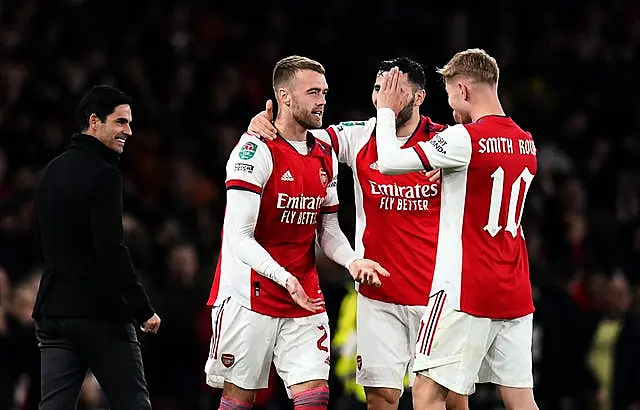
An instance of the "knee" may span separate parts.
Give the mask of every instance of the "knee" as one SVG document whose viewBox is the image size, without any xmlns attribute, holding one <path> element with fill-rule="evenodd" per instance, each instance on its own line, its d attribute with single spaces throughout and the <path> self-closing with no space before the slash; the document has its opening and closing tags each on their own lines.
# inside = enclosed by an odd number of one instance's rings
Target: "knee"
<svg viewBox="0 0 640 410">
<path fill-rule="evenodd" d="M 446 410 L 469 410 L 468 403 L 468 396 L 458 394 L 454 392 L 450 391 L 447 396 L 446 401 Z"/>
<path fill-rule="evenodd" d="M 417 374 L 413 387 L 413 406 L 415 410 L 420 410 L 428 408 L 432 408 L 436 406 L 441 407 L 445 407 L 447 392 L 448 391 L 431 379 L 421 374 Z"/>
<path fill-rule="evenodd" d="M 253 403 L 255 399 L 256 391 L 252 390 L 244 389 L 233 384 L 225 381 L 223 389 L 222 397 L 232 402 L 243 403 Z"/>
<path fill-rule="evenodd" d="M 369 410 L 374 410 L 391 408 L 396 409 L 398 405 L 400 397 L 400 390 L 390 388 L 368 387 L 364 387 L 365 391 L 367 404 Z"/>
<path fill-rule="evenodd" d="M 504 405 L 507 410 L 538 410 L 533 394 L 532 389 L 524 388 L 511 388 L 499 386 L 498 390 Z"/>
</svg>

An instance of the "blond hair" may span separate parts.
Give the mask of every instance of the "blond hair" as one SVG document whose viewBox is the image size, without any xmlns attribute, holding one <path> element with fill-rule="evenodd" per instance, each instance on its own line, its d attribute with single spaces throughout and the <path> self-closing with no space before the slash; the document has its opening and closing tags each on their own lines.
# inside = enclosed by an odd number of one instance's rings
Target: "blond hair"
<svg viewBox="0 0 640 410">
<path fill-rule="evenodd" d="M 281 59 L 276 64 L 273 71 L 272 83 L 275 92 L 283 84 L 293 79 L 298 71 L 307 70 L 314 71 L 321 74 L 325 74 L 325 68 L 318 62 L 309 58 L 295 55 Z"/>
<path fill-rule="evenodd" d="M 449 81 L 459 76 L 469 77 L 471 80 L 496 85 L 499 77 L 499 69 L 496 60 L 482 49 L 474 48 L 459 52 L 454 55 L 445 66 L 437 70 L 445 82 Z"/>
</svg>

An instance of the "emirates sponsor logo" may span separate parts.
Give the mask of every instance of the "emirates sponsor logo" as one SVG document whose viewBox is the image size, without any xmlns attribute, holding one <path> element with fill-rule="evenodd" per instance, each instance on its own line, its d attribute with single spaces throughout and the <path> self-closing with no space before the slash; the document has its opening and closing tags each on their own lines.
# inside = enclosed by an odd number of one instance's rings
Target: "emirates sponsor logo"
<svg viewBox="0 0 640 410">
<path fill-rule="evenodd" d="M 395 183 L 391 184 L 381 184 L 370 180 L 370 194 L 375 197 L 380 197 L 379 208 L 385 210 L 408 211 L 429 211 L 429 200 L 439 194 L 439 188 L 438 184 L 428 184 L 400 185 Z"/>
<path fill-rule="evenodd" d="M 308 225 L 317 224 L 317 215 L 324 199 L 324 197 L 320 196 L 311 197 L 302 195 L 298 196 L 291 196 L 285 193 L 278 193 L 278 195 L 276 207 L 283 210 L 281 216 L 281 222 L 287 224 Z"/>
</svg>

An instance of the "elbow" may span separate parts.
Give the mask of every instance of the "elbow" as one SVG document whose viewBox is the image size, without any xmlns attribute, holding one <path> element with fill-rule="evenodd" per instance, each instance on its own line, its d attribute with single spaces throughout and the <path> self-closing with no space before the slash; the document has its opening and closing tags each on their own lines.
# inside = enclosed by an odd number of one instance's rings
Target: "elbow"
<svg viewBox="0 0 640 410">
<path fill-rule="evenodd" d="M 235 255 L 241 261 L 245 263 L 248 258 L 248 256 L 245 251 L 251 246 L 247 244 L 254 238 L 252 236 L 240 233 L 232 236 L 228 238 L 229 242 L 229 246 L 231 253 Z"/>
</svg>

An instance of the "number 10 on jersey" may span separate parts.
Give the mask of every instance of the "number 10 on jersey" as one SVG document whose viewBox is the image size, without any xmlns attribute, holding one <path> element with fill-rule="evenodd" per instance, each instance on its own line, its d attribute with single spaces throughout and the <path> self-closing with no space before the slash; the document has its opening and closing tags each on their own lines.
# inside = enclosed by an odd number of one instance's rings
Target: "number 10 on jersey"
<svg viewBox="0 0 640 410">
<path fill-rule="evenodd" d="M 534 176 L 526 166 L 520 174 L 511 185 L 507 214 L 505 231 L 508 232 L 515 238 L 520 227 L 526 197 Z M 494 238 L 503 227 L 499 225 L 500 214 L 502 206 L 502 201 L 505 182 L 505 173 L 503 167 L 499 167 L 490 175 L 493 181 L 492 185 L 490 206 L 487 225 L 483 228 Z M 524 182 L 524 191 L 520 207 L 516 215 L 516 209 L 520 193 L 522 182 Z"/>
</svg>

